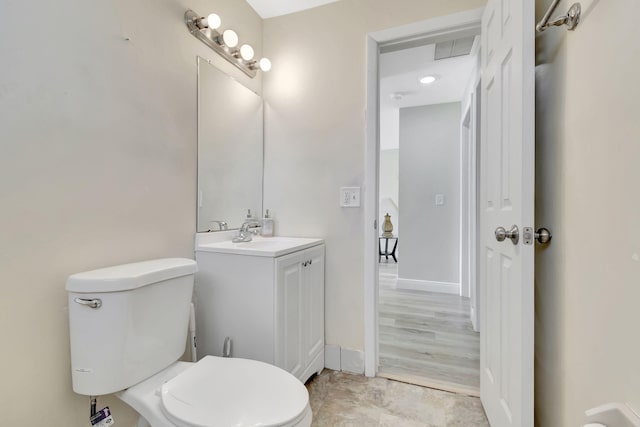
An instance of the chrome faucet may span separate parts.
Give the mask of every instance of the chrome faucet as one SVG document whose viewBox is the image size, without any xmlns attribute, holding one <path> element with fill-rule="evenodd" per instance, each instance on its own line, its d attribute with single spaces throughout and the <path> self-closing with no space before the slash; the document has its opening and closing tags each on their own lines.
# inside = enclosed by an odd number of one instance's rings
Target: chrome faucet
<svg viewBox="0 0 640 427">
<path fill-rule="evenodd" d="M 237 236 L 232 239 L 232 243 L 249 242 L 252 240 L 252 233 L 257 234 L 257 230 L 252 231 L 248 229 L 253 226 L 254 229 L 261 226 L 261 222 L 253 219 L 244 222 L 241 227 Z"/>
<path fill-rule="evenodd" d="M 223 221 L 215 220 L 213 220 L 209 223 L 217 224 L 219 229 L 219 231 L 226 230 L 228 229 L 228 225 L 227 222 Z M 215 231 L 211 229 L 210 229 L 209 231 Z"/>
</svg>

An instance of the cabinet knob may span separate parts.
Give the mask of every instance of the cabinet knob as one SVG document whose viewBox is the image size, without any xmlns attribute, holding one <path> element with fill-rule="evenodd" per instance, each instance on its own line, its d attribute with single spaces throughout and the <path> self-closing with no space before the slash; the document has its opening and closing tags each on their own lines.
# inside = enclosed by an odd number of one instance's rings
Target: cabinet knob
<svg viewBox="0 0 640 427">
<path fill-rule="evenodd" d="M 312 260 L 309 260 L 308 263 L 308 265 L 311 265 L 312 264 Z"/>
<path fill-rule="evenodd" d="M 308 263 L 307 261 L 303 262 L 302 261 L 302 266 L 305 267 L 309 264 Z"/>
</svg>

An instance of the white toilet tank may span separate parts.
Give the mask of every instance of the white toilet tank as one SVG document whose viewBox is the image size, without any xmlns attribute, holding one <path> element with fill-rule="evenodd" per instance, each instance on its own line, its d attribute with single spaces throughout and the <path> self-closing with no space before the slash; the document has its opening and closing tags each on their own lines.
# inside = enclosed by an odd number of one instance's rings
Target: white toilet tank
<svg viewBox="0 0 640 427">
<path fill-rule="evenodd" d="M 103 395 L 123 390 L 159 372 L 180 358 L 184 352 L 187 338 L 188 324 L 195 273 L 197 269 L 195 261 L 181 258 L 168 258 L 111 267 L 72 275 L 67 280 L 66 289 L 68 293 L 72 379 L 74 392 L 85 395 Z"/>
</svg>

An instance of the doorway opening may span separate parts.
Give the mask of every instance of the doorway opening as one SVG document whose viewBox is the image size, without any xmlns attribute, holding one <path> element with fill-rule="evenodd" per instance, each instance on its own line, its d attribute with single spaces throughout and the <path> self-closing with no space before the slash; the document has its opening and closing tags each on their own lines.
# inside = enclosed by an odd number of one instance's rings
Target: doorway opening
<svg viewBox="0 0 640 427">
<path fill-rule="evenodd" d="M 365 231 L 364 253 L 365 375 L 377 376 L 379 367 L 378 335 L 379 327 L 377 313 L 379 304 L 377 267 L 379 231 L 376 226 L 378 210 L 379 126 L 379 91 L 378 72 L 380 47 L 391 42 L 403 42 L 430 37 L 450 36 L 467 29 L 481 27 L 482 75 L 481 150 L 471 164 L 480 162 L 480 204 L 476 200 L 480 221 L 476 259 L 477 268 L 473 268 L 473 254 L 467 263 L 464 251 L 460 256 L 460 278 L 476 276 L 481 303 L 476 306 L 477 327 L 481 330 L 481 357 L 480 366 L 481 400 L 491 424 L 500 426 L 533 425 L 533 315 L 534 249 L 532 245 L 534 186 L 534 28 L 528 24 L 535 20 L 533 4 L 490 0 L 484 10 L 476 9 L 370 34 L 367 46 L 367 111 L 377 113 L 368 115 L 365 157 Z M 397 255 L 401 267 L 406 249 L 401 235 Z M 460 228 L 478 226 L 470 214 L 466 220 L 461 220 Z M 469 129 L 465 139 L 475 133 L 471 125 Z M 406 225 L 400 221 L 401 233 L 406 233 Z M 506 228 L 513 230 L 505 242 Z M 461 293 L 466 290 L 461 281 Z M 404 210 L 400 199 L 399 211 Z M 473 196 L 466 201 L 473 204 Z"/>
<path fill-rule="evenodd" d="M 470 297 L 477 295 L 473 259 L 474 225 L 476 132 L 478 110 L 475 104 L 478 74 L 479 27 L 433 40 L 429 37 L 406 42 L 382 44 L 379 49 L 379 110 L 380 142 L 378 177 L 379 199 L 378 221 L 381 225 L 378 253 L 378 376 L 479 397 L 480 341 L 475 316 L 477 305 Z"/>
<path fill-rule="evenodd" d="M 407 297 L 418 297 L 408 302 L 413 305 L 421 298 L 433 306 L 438 306 L 437 298 L 457 298 L 454 310 L 464 316 L 477 343 L 478 322 L 471 323 L 471 315 L 478 312 L 477 304 L 471 304 L 475 275 L 475 227 L 476 170 L 466 170 L 476 164 L 476 104 L 475 91 L 479 89 L 477 64 L 480 27 L 481 8 L 417 24 L 371 34 L 368 45 L 369 62 L 367 92 L 367 111 L 376 111 L 376 121 L 367 124 L 367 163 L 365 185 L 369 200 L 365 212 L 365 221 L 379 225 L 373 234 L 367 230 L 365 268 L 365 374 L 369 376 L 379 375 L 417 384 L 475 395 L 479 392 L 478 381 L 474 386 L 448 385 L 440 378 L 421 377 L 414 373 L 425 371 L 424 366 L 402 373 L 397 371 L 398 361 L 438 359 L 434 350 L 422 347 L 415 353 L 409 352 L 408 337 L 419 335 L 419 324 L 429 315 L 422 313 L 422 319 L 407 322 Z M 434 135 L 440 131 L 419 129 L 431 116 L 448 113 L 435 111 L 439 105 L 441 110 L 456 111 L 448 117 L 455 131 L 448 146 L 436 147 L 423 156 L 452 178 L 444 191 L 431 188 L 424 194 L 426 184 L 437 182 L 419 175 L 434 168 L 419 165 L 420 155 L 402 150 L 400 123 L 413 123 L 414 129 L 403 132 L 408 137 L 405 147 L 412 146 L 411 134 L 429 133 Z M 446 209 L 453 210 L 454 215 L 440 215 L 454 218 L 448 224 L 449 234 L 444 233 L 445 240 L 449 244 L 446 270 L 451 276 L 422 277 L 411 271 L 430 265 L 438 267 L 445 263 L 437 260 L 444 251 L 441 244 L 427 256 L 424 244 L 432 240 L 434 231 L 445 231 L 433 220 Z M 394 63 L 385 66 L 385 56 L 425 60 L 429 55 L 435 81 L 429 86 L 418 81 L 431 73 L 424 66 L 402 71 L 402 66 Z M 442 90 L 447 79 L 441 66 L 447 62 L 460 63 L 466 59 L 472 66 L 455 71 L 460 75 L 455 93 Z M 395 80 L 398 74 L 411 74 L 410 80 L 418 83 L 418 89 L 400 86 L 388 92 L 386 79 Z M 382 235 L 387 212 L 391 217 L 394 228 L 391 241 Z M 395 363 L 388 354 L 393 340 L 403 343 Z M 423 88 L 429 92 L 442 92 L 439 99 L 421 100 Z M 457 359 L 472 359 L 475 367 L 479 360 L 479 350 L 475 350 L 471 358 L 459 351 Z M 394 324 L 402 329 L 405 335 L 394 338 L 391 333 Z M 388 146 L 388 134 L 395 135 L 396 147 Z M 387 172 L 396 168 L 397 179 L 389 178 Z M 415 162 L 412 172 L 400 164 Z M 438 160 L 434 153 L 448 156 L 449 161 Z M 431 211 L 430 223 L 423 214 L 428 207 Z M 403 319 L 392 319 L 393 312 L 401 314 Z M 458 53 L 464 48 L 465 38 L 467 44 L 465 56 Z M 437 44 L 440 59 L 435 60 Z M 389 104 L 396 110 L 389 115 Z M 410 207 L 413 195 L 416 206 Z M 412 144 L 420 146 L 418 137 Z M 384 116 L 393 117 L 389 123 Z M 393 294 L 399 290 L 405 295 Z M 389 249 L 397 243 L 395 251 Z M 416 306 L 415 311 L 424 311 Z"/>
</svg>

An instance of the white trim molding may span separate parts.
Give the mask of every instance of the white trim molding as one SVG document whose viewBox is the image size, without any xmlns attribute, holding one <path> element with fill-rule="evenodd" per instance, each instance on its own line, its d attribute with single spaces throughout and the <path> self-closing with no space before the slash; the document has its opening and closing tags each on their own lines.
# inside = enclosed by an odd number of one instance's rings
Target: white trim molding
<svg viewBox="0 0 640 427">
<path fill-rule="evenodd" d="M 333 370 L 340 371 L 341 369 L 341 350 L 340 346 L 326 344 L 325 347 L 325 368 Z"/>
<path fill-rule="evenodd" d="M 340 357 L 341 371 L 361 375 L 363 374 L 365 369 L 364 362 L 364 354 L 362 351 L 343 348 L 342 347 L 340 353 Z"/>
<path fill-rule="evenodd" d="M 378 69 L 379 65 L 378 42 L 371 37 L 367 37 L 367 57 L 366 80 L 367 92 L 366 109 L 367 142 L 365 146 L 364 223 L 364 305 L 365 328 L 364 333 L 365 348 L 364 372 L 367 377 L 375 377 L 377 373 L 378 362 L 377 351 L 377 344 L 378 326 L 377 322 L 378 280 L 377 267 L 379 246 L 378 235 L 379 223 L 377 225 L 379 196 L 378 183 L 379 159 L 379 117 L 378 96 L 379 88 Z"/>
<path fill-rule="evenodd" d="M 364 373 L 364 352 L 359 350 L 353 350 L 334 345 L 325 345 L 325 368 L 337 371 L 341 371 L 361 375 Z"/>
<path fill-rule="evenodd" d="M 422 280 L 406 279 L 398 279 L 397 285 L 397 289 L 444 293 L 459 295 L 460 291 L 460 283 L 443 282 Z"/>
</svg>

